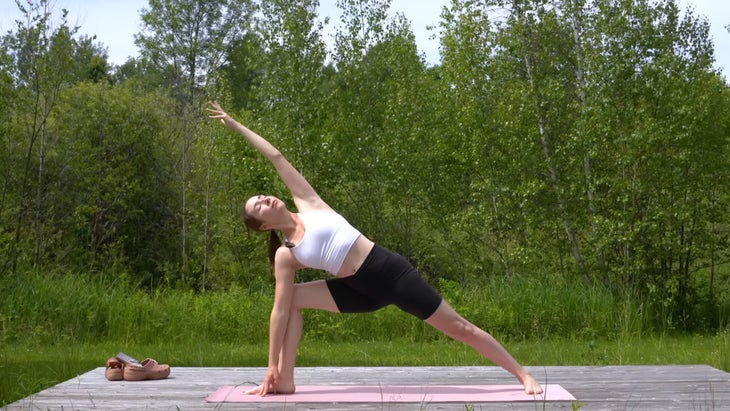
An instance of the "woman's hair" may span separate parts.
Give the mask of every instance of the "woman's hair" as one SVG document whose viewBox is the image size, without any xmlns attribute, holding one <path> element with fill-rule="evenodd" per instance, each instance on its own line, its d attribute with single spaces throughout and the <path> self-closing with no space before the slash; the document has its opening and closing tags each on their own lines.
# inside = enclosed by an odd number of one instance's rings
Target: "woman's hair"
<svg viewBox="0 0 730 411">
<path fill-rule="evenodd" d="M 282 244 L 281 240 L 275 230 L 269 230 L 270 233 L 268 245 L 268 256 L 270 264 L 274 265 L 275 258 L 276 252 Z M 262 231 L 261 226 L 262 222 L 257 219 L 246 212 L 244 203 L 244 207 L 242 208 L 241 215 L 244 223 L 249 230 L 256 231 Z"/>
</svg>

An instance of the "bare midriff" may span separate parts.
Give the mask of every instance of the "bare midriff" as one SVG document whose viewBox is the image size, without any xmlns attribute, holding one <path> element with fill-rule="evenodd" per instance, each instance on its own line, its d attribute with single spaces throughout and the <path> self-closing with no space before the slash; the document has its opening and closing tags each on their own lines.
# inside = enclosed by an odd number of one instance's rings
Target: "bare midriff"
<svg viewBox="0 0 730 411">
<path fill-rule="evenodd" d="M 348 252 L 342 265 L 336 276 L 339 278 L 347 277 L 353 275 L 361 266 L 373 248 L 374 244 L 371 240 L 361 234 L 352 246 Z"/>
</svg>

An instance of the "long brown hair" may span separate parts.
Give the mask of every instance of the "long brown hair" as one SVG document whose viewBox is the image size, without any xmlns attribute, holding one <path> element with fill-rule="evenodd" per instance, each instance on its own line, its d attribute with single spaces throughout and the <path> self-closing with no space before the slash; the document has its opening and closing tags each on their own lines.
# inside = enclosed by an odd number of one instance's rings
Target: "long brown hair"
<svg viewBox="0 0 730 411">
<path fill-rule="evenodd" d="M 275 230 L 269 230 L 270 234 L 268 244 L 268 255 L 269 261 L 272 266 L 274 265 L 276 252 L 281 246 L 282 242 L 279 236 Z M 262 222 L 257 219 L 246 212 L 244 203 L 244 207 L 242 208 L 241 215 L 244 223 L 249 230 L 262 232 L 261 228 Z"/>
</svg>

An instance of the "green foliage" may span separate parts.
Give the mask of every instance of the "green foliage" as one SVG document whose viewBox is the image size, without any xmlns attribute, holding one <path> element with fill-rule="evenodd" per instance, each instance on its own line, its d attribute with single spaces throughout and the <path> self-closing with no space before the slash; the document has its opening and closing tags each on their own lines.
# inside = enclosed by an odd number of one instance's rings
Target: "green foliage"
<svg viewBox="0 0 730 411">
<path fill-rule="evenodd" d="M 515 337 L 560 335 L 569 331 L 610 335 L 617 322 L 638 323 L 642 330 L 713 330 L 727 326 L 727 287 L 730 133 L 730 95 L 725 79 L 712 69 L 713 50 L 706 19 L 680 11 L 673 0 L 621 2 L 606 0 L 552 2 L 536 1 L 453 0 L 441 13 L 441 65 L 426 67 L 406 16 L 388 17 L 389 1 L 338 1 L 343 19 L 328 50 L 314 0 L 256 2 L 240 0 L 153 2 L 142 13 L 143 31 L 136 37 L 142 56 L 119 67 L 107 68 L 103 48 L 67 24 L 64 12 L 56 25 L 49 3 L 41 0 L 19 4 L 28 18 L 2 37 L 0 59 L 0 99 L 5 109 L 0 117 L 0 273 L 12 276 L 24 271 L 85 272 L 102 277 L 121 274 L 151 290 L 259 292 L 272 286 L 262 236 L 246 233 L 239 219 L 241 204 L 252 195 L 270 193 L 286 199 L 289 195 L 268 163 L 233 134 L 204 117 L 204 100 L 215 97 L 239 120 L 272 141 L 308 179 L 323 198 L 371 239 L 408 257 L 429 280 L 441 287 L 462 311 Z M 316 313 L 322 327 L 310 331 L 326 338 L 362 336 L 397 319 L 387 312 L 360 326 Z M 542 320 L 538 324 L 508 308 L 515 302 L 561 299 L 563 295 L 539 293 L 544 283 L 559 283 L 577 297 L 596 292 L 601 298 L 569 300 L 570 309 L 527 304 Z M 472 298 L 455 292 L 460 288 L 496 287 L 498 304 L 489 309 L 459 302 Z M 613 313 L 605 317 L 586 319 L 577 314 L 590 309 Z M 411 338 L 433 337 L 421 330 Z M 319 276 L 307 270 L 301 280 Z M 606 309 L 619 301 L 620 312 Z"/>
<path fill-rule="evenodd" d="M 53 191 L 65 194 L 55 201 L 58 212 L 49 219 L 63 236 L 53 239 L 64 243 L 69 250 L 64 256 L 60 256 L 52 263 L 77 267 L 85 260 L 89 269 L 152 274 L 159 271 L 159 265 L 174 258 L 172 251 L 161 245 L 176 233 L 167 230 L 174 225 L 174 220 L 164 206 L 171 204 L 173 196 L 167 181 L 161 179 L 156 170 L 170 169 L 167 154 L 170 150 L 170 142 L 165 139 L 167 118 L 171 115 L 160 102 L 165 98 L 157 95 L 137 95 L 125 86 L 113 87 L 96 83 L 80 83 L 65 92 L 61 97 L 62 111 L 53 117 L 53 129 L 59 141 L 49 155 L 49 172 L 59 176 L 53 182 Z M 156 226 L 148 225 L 148 221 L 156 221 Z"/>
<path fill-rule="evenodd" d="M 716 231 L 727 208 L 717 206 L 716 193 L 706 188 L 726 185 L 719 180 L 729 170 L 723 157 L 727 141 L 727 125 L 712 108 L 724 106 L 726 87 L 710 67 L 712 46 L 707 37 L 707 22 L 689 14 L 681 17 L 674 2 L 566 2 L 550 5 L 539 2 L 515 2 L 501 20 L 487 20 L 486 7 L 497 2 L 455 2 L 443 15 L 443 73 L 452 86 L 454 118 L 460 119 L 458 133 L 467 144 L 460 152 L 468 163 L 486 165 L 472 172 L 467 190 L 480 200 L 453 217 L 453 224 L 463 229 L 478 225 L 490 244 L 482 254 L 500 262 L 504 274 L 538 270 L 580 275 L 588 284 L 599 281 L 618 289 L 634 287 L 654 299 L 670 298 L 669 306 L 683 311 L 688 301 L 699 299 L 690 286 L 694 265 L 700 265 L 727 245 L 727 236 Z M 677 311 L 677 323 L 690 320 Z"/>
</svg>

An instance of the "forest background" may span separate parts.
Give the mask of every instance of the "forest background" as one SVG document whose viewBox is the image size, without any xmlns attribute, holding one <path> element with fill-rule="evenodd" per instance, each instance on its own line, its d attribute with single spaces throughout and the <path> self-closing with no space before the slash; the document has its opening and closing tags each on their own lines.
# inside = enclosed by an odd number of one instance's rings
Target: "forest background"
<svg viewBox="0 0 730 411">
<path fill-rule="evenodd" d="M 248 234 L 240 220 L 242 202 L 261 192 L 289 200 L 287 191 L 263 158 L 205 113 L 206 101 L 217 100 L 238 120 L 274 142 L 329 203 L 371 239 L 406 256 L 463 313 L 503 337 L 519 339 L 562 337 L 610 338 L 620 332 L 727 334 L 730 305 L 730 94 L 726 79 L 713 67 L 714 51 L 706 18 L 681 11 L 673 0 L 455 0 L 440 12 L 441 64 L 426 66 L 405 15 L 388 18 L 389 0 L 339 0 L 343 20 L 331 50 L 325 46 L 314 0 L 150 0 L 135 40 L 141 55 L 118 66 L 108 64 L 104 46 L 72 26 L 44 0 L 16 1 L 24 16 L 0 41 L 0 322 L 0 341 L 9 344 L 32 340 L 47 344 L 134 339 L 134 328 L 227 339 L 266 344 L 266 310 L 273 291 L 264 235 Z M 401 317 L 385 328 L 377 315 L 367 330 L 347 316 L 333 317 L 309 314 L 306 333 L 321 338 L 422 338 L 424 330 L 403 332 Z M 235 330 L 210 328 L 220 318 L 256 317 L 255 324 L 230 323 Z M 299 280 L 325 278 L 322 273 L 304 270 Z M 185 328 L 185 318 L 207 325 Z"/>
</svg>

